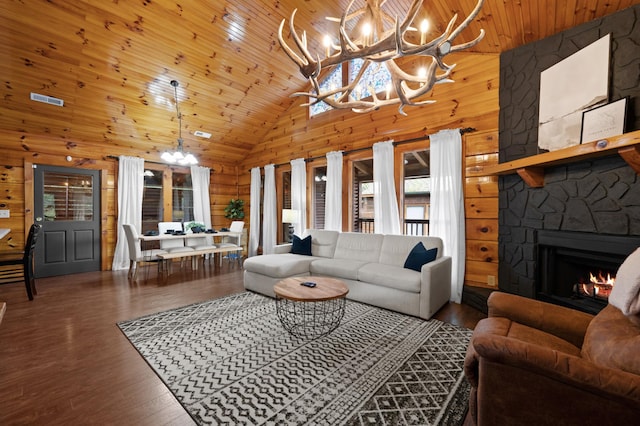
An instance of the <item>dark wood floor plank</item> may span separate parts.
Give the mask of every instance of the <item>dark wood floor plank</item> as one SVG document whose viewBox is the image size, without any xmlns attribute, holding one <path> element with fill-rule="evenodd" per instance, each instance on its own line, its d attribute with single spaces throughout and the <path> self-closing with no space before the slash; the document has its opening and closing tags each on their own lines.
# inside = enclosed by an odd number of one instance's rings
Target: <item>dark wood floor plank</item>
<svg viewBox="0 0 640 426">
<path fill-rule="evenodd" d="M 169 277 L 157 277 L 155 267 L 150 269 L 147 281 L 142 270 L 137 282 L 128 282 L 126 271 L 88 273 L 37 280 L 38 294 L 32 302 L 28 301 L 24 289 L 19 283 L 0 286 L 0 301 L 6 302 L 6 312 L 0 327 L 0 425 L 28 424 L 34 425 L 105 424 L 167 425 L 190 425 L 194 422 L 117 327 L 118 322 L 243 291 L 242 270 L 232 265 L 205 265 L 196 271 L 175 269 Z M 472 329 L 483 314 L 464 305 L 448 304 L 435 317 Z"/>
</svg>

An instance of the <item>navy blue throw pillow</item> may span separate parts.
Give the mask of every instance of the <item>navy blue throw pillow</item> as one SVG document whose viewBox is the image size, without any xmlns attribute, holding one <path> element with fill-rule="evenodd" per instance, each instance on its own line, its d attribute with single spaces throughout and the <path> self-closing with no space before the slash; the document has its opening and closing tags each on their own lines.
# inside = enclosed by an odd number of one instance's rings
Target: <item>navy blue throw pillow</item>
<svg viewBox="0 0 640 426">
<path fill-rule="evenodd" d="M 437 248 L 435 248 L 428 250 L 425 248 L 422 242 L 417 243 L 409 254 L 404 264 L 404 268 L 411 269 L 420 272 L 423 265 L 432 261 L 436 259 L 437 255 Z"/>
<path fill-rule="evenodd" d="M 302 239 L 295 235 L 293 235 L 291 253 L 310 256 L 312 255 L 311 246 L 312 248 L 311 234 Z"/>
</svg>

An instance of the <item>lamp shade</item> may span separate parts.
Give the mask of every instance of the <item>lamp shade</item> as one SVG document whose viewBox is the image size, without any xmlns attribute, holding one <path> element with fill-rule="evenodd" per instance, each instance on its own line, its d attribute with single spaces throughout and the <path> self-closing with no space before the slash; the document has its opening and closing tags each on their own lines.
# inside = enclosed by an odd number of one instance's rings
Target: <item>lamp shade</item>
<svg viewBox="0 0 640 426">
<path fill-rule="evenodd" d="M 282 212 L 282 222 L 285 223 L 297 223 L 300 219 L 300 213 L 298 210 L 290 209 L 283 209 Z"/>
</svg>

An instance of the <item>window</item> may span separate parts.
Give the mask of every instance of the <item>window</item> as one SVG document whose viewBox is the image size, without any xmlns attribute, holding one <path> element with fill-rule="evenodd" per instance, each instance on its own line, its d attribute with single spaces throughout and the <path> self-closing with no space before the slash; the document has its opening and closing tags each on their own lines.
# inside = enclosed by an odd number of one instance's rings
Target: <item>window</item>
<svg viewBox="0 0 640 426">
<path fill-rule="evenodd" d="M 193 199 L 193 187 L 190 173 L 177 171 L 169 167 L 159 169 L 146 169 L 144 173 L 144 181 L 142 207 L 142 232 L 157 231 L 159 222 L 168 221 L 189 222 L 194 220 Z"/>
<path fill-rule="evenodd" d="M 142 232 L 157 230 L 158 222 L 162 222 L 163 212 L 163 198 L 162 193 L 163 173 L 159 170 L 150 170 L 146 169 L 144 173 L 144 182 L 142 208 Z"/>
<path fill-rule="evenodd" d="M 350 96 L 355 99 L 364 99 L 372 96 L 368 88 L 373 87 L 376 93 L 379 94 L 389 90 L 391 83 L 391 76 L 385 64 L 370 62 L 363 70 L 364 62 L 362 59 L 354 59 L 345 64 L 346 72 L 342 69 L 342 64 L 337 65 L 320 84 L 321 91 L 330 91 L 345 86 L 354 81 L 360 72 L 363 73 L 360 81 Z M 323 102 L 310 105 L 310 117 L 327 111 L 332 108 Z M 337 93 L 334 97 L 338 97 L 341 93 Z"/>
<path fill-rule="evenodd" d="M 369 63 L 369 65 L 362 71 L 363 73 L 361 80 L 355 90 L 355 98 L 360 99 L 372 96 L 368 88 L 373 87 L 376 93 L 381 93 L 387 90 L 391 83 L 391 76 L 385 64 L 379 63 Z M 349 82 L 353 82 L 361 70 L 364 63 L 363 59 L 355 59 L 349 62 Z"/>
<path fill-rule="evenodd" d="M 372 181 L 365 181 L 360 183 L 359 194 L 359 217 L 365 219 L 374 219 L 374 185 Z"/>
<path fill-rule="evenodd" d="M 325 166 L 313 168 L 313 174 L 314 178 L 313 185 L 313 229 L 324 229 L 325 223 L 325 207 L 327 172 L 327 167 Z"/>
<path fill-rule="evenodd" d="M 172 196 L 173 206 L 172 221 L 179 221 L 190 222 L 194 220 L 193 205 L 193 190 L 191 176 L 189 173 L 178 173 L 174 172 L 172 175 Z"/>
<path fill-rule="evenodd" d="M 404 154 L 404 182 L 403 186 L 404 212 L 404 235 L 428 235 L 430 198 L 429 155 L 429 150 L 409 152 Z"/>
<path fill-rule="evenodd" d="M 84 175 L 64 174 L 52 172 L 45 172 L 43 176 L 44 183 L 43 206 L 44 221 L 89 221 L 93 220 L 93 184 L 91 176 Z"/>
<path fill-rule="evenodd" d="M 282 171 L 282 192 L 281 204 L 282 206 L 279 212 L 281 220 L 284 219 L 281 217 L 283 209 L 291 209 L 291 171 Z M 286 242 L 291 242 L 294 233 L 293 229 L 293 225 L 289 223 L 283 223 L 281 234 L 281 241 Z"/>
<path fill-rule="evenodd" d="M 326 91 L 333 90 L 339 87 L 343 86 L 342 65 L 340 64 L 336 66 L 320 85 L 321 91 Z M 329 105 L 324 102 L 320 102 L 310 105 L 310 116 L 313 116 L 322 113 L 331 109 Z"/>
<path fill-rule="evenodd" d="M 368 159 L 358 160 L 353 161 L 352 174 L 352 210 L 351 215 L 353 219 L 352 228 L 354 232 L 370 233 L 374 232 L 374 201 L 373 193 L 373 158 Z"/>
</svg>

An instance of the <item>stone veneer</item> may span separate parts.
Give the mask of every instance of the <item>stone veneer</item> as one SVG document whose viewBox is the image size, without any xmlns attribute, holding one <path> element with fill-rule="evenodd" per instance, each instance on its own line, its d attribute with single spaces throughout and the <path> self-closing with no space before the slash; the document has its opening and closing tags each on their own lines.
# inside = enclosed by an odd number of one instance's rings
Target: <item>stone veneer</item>
<svg viewBox="0 0 640 426">
<path fill-rule="evenodd" d="M 535 298 L 536 264 L 536 231 L 540 229 L 589 232 L 594 234 L 594 244 L 599 234 L 628 235 L 640 235 L 640 178 L 620 157 L 614 156 L 550 168 L 546 169 L 545 186 L 541 188 L 530 188 L 516 175 L 501 176 L 499 182 L 499 286 L 501 290 Z M 610 100 L 630 96 L 627 131 L 640 130 L 640 9 L 640 4 L 603 18 L 582 25 L 539 41 L 505 52 L 501 56 L 500 87 L 500 162 L 506 162 L 540 153 L 537 143 L 538 123 L 538 101 L 540 72 L 607 34 L 612 32 L 612 44 Z"/>
</svg>

